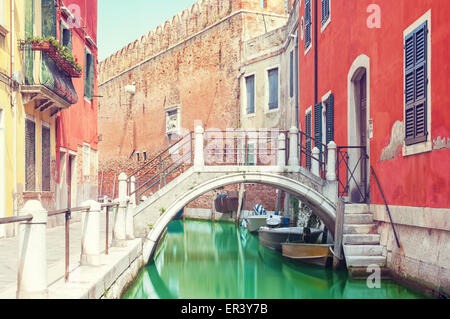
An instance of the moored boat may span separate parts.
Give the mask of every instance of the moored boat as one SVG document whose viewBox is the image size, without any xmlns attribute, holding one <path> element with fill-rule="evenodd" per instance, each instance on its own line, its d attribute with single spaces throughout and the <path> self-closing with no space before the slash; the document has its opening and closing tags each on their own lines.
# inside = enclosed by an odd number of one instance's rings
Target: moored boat
<svg viewBox="0 0 450 319">
<path fill-rule="evenodd" d="M 334 244 L 312 244 L 301 242 L 282 243 L 282 254 L 283 256 L 292 260 L 298 262 L 306 263 L 324 267 L 331 261 L 332 257 L 332 253 L 330 249 Z"/>
<path fill-rule="evenodd" d="M 246 217 L 247 225 L 247 229 L 251 232 L 257 232 L 261 226 L 262 227 L 263 227 L 267 225 L 266 223 L 267 221 L 267 215 L 257 215 L 253 216 L 250 216 Z"/>
<path fill-rule="evenodd" d="M 259 241 L 263 245 L 267 247 L 278 251 L 282 251 L 282 243 L 289 242 L 298 242 L 303 241 L 303 227 L 297 227 L 275 228 L 261 227 L 258 232 Z M 323 231 L 315 229 L 311 231 L 310 237 L 312 242 L 315 242 Z"/>
</svg>

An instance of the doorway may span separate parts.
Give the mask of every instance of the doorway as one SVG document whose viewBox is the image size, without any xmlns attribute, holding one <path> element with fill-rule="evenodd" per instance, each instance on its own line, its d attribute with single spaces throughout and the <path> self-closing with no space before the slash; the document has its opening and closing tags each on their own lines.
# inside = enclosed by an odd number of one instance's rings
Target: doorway
<svg viewBox="0 0 450 319">
<path fill-rule="evenodd" d="M 348 201 L 355 203 L 368 203 L 370 193 L 369 189 L 370 181 L 370 146 L 368 134 L 368 123 L 370 111 L 370 73 L 368 60 L 363 59 L 360 61 L 357 59 L 351 69 L 349 75 L 349 85 L 348 122 L 348 145 L 352 147 L 348 149 L 349 162 L 347 176 L 349 181 L 348 190 Z M 360 62 L 359 66 L 356 62 Z"/>
</svg>

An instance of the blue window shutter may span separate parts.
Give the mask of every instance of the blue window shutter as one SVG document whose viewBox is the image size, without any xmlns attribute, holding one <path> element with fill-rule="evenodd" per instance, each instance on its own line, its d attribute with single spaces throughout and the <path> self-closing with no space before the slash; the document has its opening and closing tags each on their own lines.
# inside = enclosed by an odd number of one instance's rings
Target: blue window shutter
<svg viewBox="0 0 450 319">
<path fill-rule="evenodd" d="M 308 48 L 311 43 L 312 34 L 311 33 L 312 29 L 311 10 L 311 0 L 305 0 L 305 49 Z"/>
<path fill-rule="evenodd" d="M 334 141 L 334 96 L 335 95 L 331 94 L 328 99 L 326 103 L 326 126 L 327 124 L 326 131 L 326 144 L 331 143 L 329 142 Z"/>
<path fill-rule="evenodd" d="M 322 25 L 328 20 L 330 12 L 330 0 L 321 0 L 321 21 Z"/>
<path fill-rule="evenodd" d="M 307 135 L 305 143 L 306 151 L 306 168 L 309 169 L 311 168 L 311 157 L 312 145 L 312 141 L 310 137 L 312 136 L 312 117 L 310 112 L 305 115 L 305 127 L 306 135 Z"/>
<path fill-rule="evenodd" d="M 314 106 L 314 138 L 319 141 L 322 141 L 322 103 L 319 103 Z M 321 152 L 322 150 L 322 144 L 316 141 L 315 142 L 315 147 L 317 147 Z"/>
<path fill-rule="evenodd" d="M 422 142 L 427 140 L 428 133 L 427 128 L 427 87 L 428 83 L 427 70 L 427 39 L 428 31 L 427 22 L 425 22 L 407 36 L 406 36 L 404 45 L 405 55 L 405 144 L 410 145 Z"/>
<path fill-rule="evenodd" d="M 278 69 L 276 68 L 268 71 L 269 89 L 269 110 L 278 108 Z"/>
<path fill-rule="evenodd" d="M 255 94 L 255 81 L 254 83 L 255 78 L 254 75 L 252 75 L 245 78 L 246 82 L 247 103 L 247 114 L 252 114 L 254 113 L 255 97 L 254 92 Z"/>
</svg>

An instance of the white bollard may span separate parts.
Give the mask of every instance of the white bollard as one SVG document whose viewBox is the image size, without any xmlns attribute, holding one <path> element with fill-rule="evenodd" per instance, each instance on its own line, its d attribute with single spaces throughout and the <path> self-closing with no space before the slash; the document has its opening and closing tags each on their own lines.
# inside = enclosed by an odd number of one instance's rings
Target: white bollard
<svg viewBox="0 0 450 319">
<path fill-rule="evenodd" d="M 299 166 L 298 147 L 298 135 L 299 131 L 296 127 L 292 127 L 289 131 L 289 156 L 288 165 L 291 166 Z"/>
<path fill-rule="evenodd" d="M 126 222 L 127 200 L 128 202 L 127 193 L 127 176 L 125 173 L 121 173 L 118 178 L 119 182 L 119 192 L 118 196 L 119 206 L 116 214 L 113 232 L 113 237 L 112 246 L 119 247 L 126 247 Z"/>
<path fill-rule="evenodd" d="M 286 138 L 284 133 L 280 133 L 278 137 L 278 160 L 277 158 L 278 163 L 277 163 L 280 168 L 284 168 L 285 167 L 286 157 Z"/>
<path fill-rule="evenodd" d="M 46 231 L 48 219 L 47 211 L 42 206 L 40 202 L 35 200 L 29 200 L 19 212 L 19 216 L 32 215 L 32 220 L 28 222 L 19 223 L 19 255 L 17 289 L 16 295 L 17 299 L 48 299 L 47 256 Z"/>
<path fill-rule="evenodd" d="M 136 194 L 132 193 L 136 190 L 136 179 L 133 175 L 130 179 L 130 192 L 131 194 L 130 199 L 127 206 L 126 217 L 126 239 L 131 240 L 135 239 L 134 232 L 134 213 L 136 206 Z"/>
<path fill-rule="evenodd" d="M 328 147 L 327 170 L 326 177 L 327 181 L 336 181 L 336 154 L 337 146 L 334 141 L 331 141 L 328 145 Z"/>
<path fill-rule="evenodd" d="M 311 166 L 311 172 L 315 175 L 320 177 L 320 172 L 319 167 L 320 169 L 319 161 L 316 159 L 319 159 L 320 155 L 320 150 L 316 147 L 314 147 L 312 151 Z"/>
<path fill-rule="evenodd" d="M 195 134 L 194 155 L 194 166 L 196 169 L 201 169 L 204 165 L 205 164 L 204 159 L 204 130 L 202 126 L 196 126 L 195 129 Z"/>
<path fill-rule="evenodd" d="M 96 266 L 100 265 L 101 246 L 100 243 L 100 226 L 101 204 L 93 200 L 90 200 L 83 203 L 82 206 L 88 206 L 90 207 L 89 211 L 84 211 L 81 215 L 81 228 L 82 232 L 81 243 L 81 265 L 89 265 Z"/>
</svg>

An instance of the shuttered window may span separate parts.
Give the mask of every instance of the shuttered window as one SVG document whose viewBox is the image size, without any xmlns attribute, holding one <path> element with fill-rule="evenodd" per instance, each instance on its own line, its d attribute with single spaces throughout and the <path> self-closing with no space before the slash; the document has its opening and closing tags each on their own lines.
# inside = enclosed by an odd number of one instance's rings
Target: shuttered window
<svg viewBox="0 0 450 319">
<path fill-rule="evenodd" d="M 334 95 L 332 94 L 331 93 L 325 103 L 326 111 L 326 142 L 327 146 L 331 141 L 334 141 Z"/>
<path fill-rule="evenodd" d="M 312 17 L 311 8 L 311 0 L 305 0 L 305 49 L 306 49 L 311 45 L 312 33 L 312 22 L 311 15 Z"/>
<path fill-rule="evenodd" d="M 255 111 L 255 77 L 256 76 L 252 75 L 245 78 L 246 86 L 247 104 L 246 111 L 247 109 L 247 114 L 253 114 Z"/>
<path fill-rule="evenodd" d="M 305 127 L 306 135 L 307 135 L 305 143 L 306 151 L 306 167 L 307 169 L 311 169 L 311 159 L 312 145 L 312 141 L 310 137 L 312 136 L 312 119 L 311 112 L 307 112 L 305 116 Z"/>
<path fill-rule="evenodd" d="M 406 35 L 404 48 L 405 52 L 405 145 L 411 145 L 426 141 L 428 136 L 427 119 L 427 88 L 428 84 L 427 59 L 427 43 L 428 31 L 427 22 L 425 22 L 407 36 Z"/>
<path fill-rule="evenodd" d="M 268 71 L 269 94 L 269 100 L 268 104 L 269 110 L 270 110 L 278 108 L 278 68 L 277 68 Z"/>
<path fill-rule="evenodd" d="M 85 97 L 89 100 L 93 100 L 94 86 L 94 56 L 87 51 L 85 53 L 85 66 L 84 89 L 84 93 Z"/>
<path fill-rule="evenodd" d="M 71 53 L 72 51 L 72 33 L 61 21 L 60 24 L 60 41 L 62 45 L 68 48 Z"/>
<path fill-rule="evenodd" d="M 323 26 L 326 23 L 330 16 L 330 0 L 321 0 L 321 22 Z"/>
<path fill-rule="evenodd" d="M 319 103 L 314 106 L 314 129 L 315 147 L 317 147 L 321 152 L 322 150 L 322 144 L 319 142 L 322 141 L 322 103 Z"/>
<path fill-rule="evenodd" d="M 36 178 L 36 162 L 35 139 L 35 123 L 27 118 L 25 121 L 25 187 L 26 191 L 36 191 L 36 184 L 35 182 Z"/>
<path fill-rule="evenodd" d="M 51 177 L 50 168 L 51 163 L 50 160 L 51 145 L 50 138 L 50 128 L 43 126 L 42 127 L 42 151 L 41 149 L 42 155 L 42 191 L 46 192 L 50 192 L 51 188 L 50 187 L 50 181 Z"/>
</svg>

